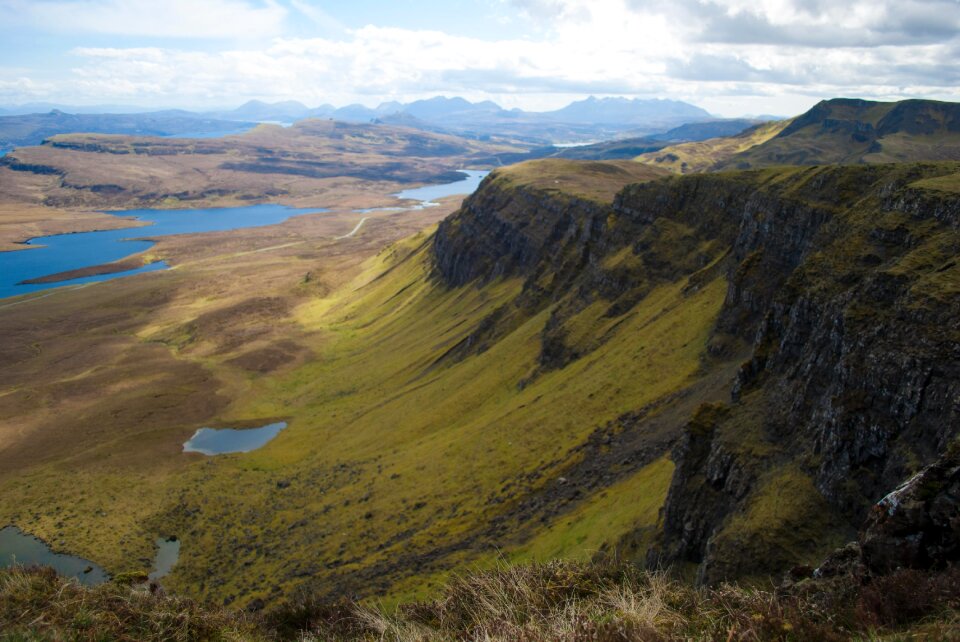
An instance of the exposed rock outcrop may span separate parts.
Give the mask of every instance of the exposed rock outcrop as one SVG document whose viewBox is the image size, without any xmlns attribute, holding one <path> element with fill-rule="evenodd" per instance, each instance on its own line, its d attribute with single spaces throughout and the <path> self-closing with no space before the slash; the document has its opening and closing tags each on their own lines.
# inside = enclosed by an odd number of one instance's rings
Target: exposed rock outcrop
<svg viewBox="0 0 960 642">
<path fill-rule="evenodd" d="M 959 173 L 960 165 L 945 163 L 771 170 L 683 177 L 626 186 L 610 206 L 540 190 L 509 187 L 492 175 L 459 212 L 441 225 L 433 242 L 436 276 L 451 286 L 520 276 L 525 288 L 511 310 L 501 309 L 479 328 L 475 346 L 493 340 L 508 318 L 555 305 L 542 335 L 541 367 L 558 368 L 583 355 L 568 342 L 567 318 L 599 298 L 609 303 L 608 316 L 623 314 L 658 284 L 686 277 L 691 289 L 707 274 L 724 273 L 729 284 L 726 300 L 703 359 L 747 357 L 731 384 L 729 405 L 700 407 L 674 450 L 676 470 L 664 513 L 662 538 L 647 557 L 654 564 L 691 563 L 701 583 L 775 574 L 798 563 L 813 564 L 850 537 L 878 499 L 912 473 L 936 459 L 960 430 L 960 243 L 960 194 L 931 188 L 923 182 Z"/>
<path fill-rule="evenodd" d="M 778 528 L 776 516 L 760 517 L 756 506 L 777 489 L 773 483 L 758 482 L 745 494 L 743 479 L 759 480 L 793 461 L 834 511 L 830 523 L 852 530 L 863 518 L 874 501 L 916 467 L 933 461 L 960 429 L 960 302 L 955 259 L 960 243 L 953 212 L 957 211 L 957 195 L 926 191 L 922 196 L 906 185 L 924 175 L 931 168 L 884 166 L 811 170 L 807 179 L 786 189 L 759 189 L 739 211 L 741 222 L 733 253 L 740 266 L 731 274 L 729 294 L 717 329 L 753 339 L 753 354 L 743 366 L 732 390 L 733 409 L 711 439 L 708 453 L 678 452 L 677 476 L 665 509 L 663 547 L 653 554 L 658 560 L 702 562 L 698 577 L 707 584 L 744 575 L 768 573 L 791 563 L 790 557 L 807 550 L 804 561 L 815 555 L 815 541 L 795 549 L 787 546 L 756 559 L 741 559 L 742 537 L 759 537 L 764 530 Z M 823 517 L 812 502 L 806 515 L 780 516 L 780 541 Z M 728 462 L 739 474 L 716 482 L 716 462 Z M 700 477 L 713 479 L 711 493 L 703 492 Z M 740 532 L 746 521 L 759 531 Z M 855 207 L 830 205 L 855 201 Z"/>
<path fill-rule="evenodd" d="M 927 569 L 940 567 L 960 561 L 960 444 L 955 444 L 948 454 L 912 477 L 894 491 L 887 495 L 873 507 L 864 525 L 859 541 L 865 567 L 875 573 L 886 573 L 901 568 Z"/>
</svg>

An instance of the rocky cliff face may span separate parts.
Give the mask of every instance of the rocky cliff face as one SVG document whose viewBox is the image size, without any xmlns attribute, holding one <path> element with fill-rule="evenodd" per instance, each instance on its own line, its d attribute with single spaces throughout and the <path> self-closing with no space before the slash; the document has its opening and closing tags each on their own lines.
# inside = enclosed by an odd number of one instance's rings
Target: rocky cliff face
<svg viewBox="0 0 960 642">
<path fill-rule="evenodd" d="M 870 572 L 879 574 L 888 573 L 900 568 L 929 569 L 960 561 L 960 448 L 954 446 L 941 457 L 908 480 L 873 506 L 863 527 L 858 541 L 864 566 Z"/>
<path fill-rule="evenodd" d="M 521 275 L 527 280 L 516 309 L 557 304 L 542 336 L 544 367 L 562 367 L 580 355 L 565 342 L 564 321 L 593 300 L 609 302 L 608 316 L 624 312 L 656 284 L 686 276 L 690 287 L 720 270 L 730 283 L 723 309 L 704 355 L 705 362 L 744 357 L 726 403 L 703 405 L 690 420 L 674 451 L 676 470 L 663 517 L 663 534 L 648 558 L 654 564 L 694 563 L 702 583 L 774 573 L 799 562 L 814 562 L 835 544 L 846 541 L 876 500 L 945 450 L 960 430 L 960 321 L 960 194 L 950 189 L 929 189 L 920 180 L 955 175 L 960 169 L 956 163 L 789 169 L 688 177 L 627 186 L 609 206 L 534 190 L 503 189 L 494 174 L 436 234 L 434 252 L 437 276 L 451 286 Z M 493 319 L 484 331 L 487 342 L 495 339 L 497 325 L 516 310 Z"/>
<path fill-rule="evenodd" d="M 627 312 L 657 285 L 696 274 L 722 259 L 734 230 L 719 217 L 693 215 L 705 205 L 697 189 L 676 192 L 656 182 L 646 184 L 654 196 L 670 203 L 671 215 L 652 222 L 644 212 L 632 212 L 615 205 L 554 190 L 512 184 L 505 174 L 494 172 L 465 203 L 459 212 L 441 223 L 432 242 L 436 277 L 453 288 L 473 281 L 480 287 L 498 278 L 519 277 L 524 281 L 522 294 L 506 308 L 495 311 L 467 341 L 469 349 L 480 349 L 518 323 L 548 306 L 554 307 L 542 335 L 541 365 L 547 369 L 558 368 L 583 355 L 583 350 L 566 341 L 569 319 L 597 300 L 607 306 L 606 317 L 617 317 Z M 717 275 L 715 269 L 699 276 L 700 283 Z"/>
<path fill-rule="evenodd" d="M 960 278 L 955 257 L 960 247 L 959 197 L 948 193 L 919 192 L 908 185 L 927 174 L 931 168 L 884 167 L 819 169 L 797 174 L 774 189 L 761 188 L 730 213 L 739 216 L 739 231 L 733 247 L 735 267 L 718 330 L 753 338 L 753 349 L 732 387 L 730 411 L 707 431 L 694 420 L 676 455 L 680 463 L 665 513 L 663 549 L 666 561 L 702 562 L 698 576 L 704 583 L 773 571 L 806 547 L 801 541 L 753 560 L 743 558 L 743 538 L 765 537 L 790 542 L 797 537 L 817 539 L 804 528 L 812 522 L 827 529 L 855 528 L 872 504 L 916 468 L 933 460 L 957 435 L 960 428 Z M 784 508 L 799 501 L 803 510 L 764 511 L 782 502 Z M 793 486 L 784 486 L 780 471 L 792 469 Z M 815 489 L 819 497 L 798 497 Z M 833 515 L 823 514 L 822 499 Z"/>
<path fill-rule="evenodd" d="M 590 201 L 563 194 L 547 194 L 538 190 L 505 188 L 497 174 L 487 178 L 475 194 L 466 200 L 460 212 L 441 223 L 434 238 L 435 265 L 439 275 L 449 286 L 458 286 L 475 280 L 482 284 L 500 277 L 531 273 L 537 268 L 564 271 L 564 261 L 570 257 L 575 263 L 578 257 L 588 258 L 590 248 L 601 236 L 609 207 Z"/>
</svg>

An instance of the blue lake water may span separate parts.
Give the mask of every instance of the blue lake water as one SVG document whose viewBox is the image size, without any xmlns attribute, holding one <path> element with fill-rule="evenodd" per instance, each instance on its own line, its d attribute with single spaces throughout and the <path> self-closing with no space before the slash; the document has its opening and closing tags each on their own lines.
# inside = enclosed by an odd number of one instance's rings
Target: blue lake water
<svg viewBox="0 0 960 642">
<path fill-rule="evenodd" d="M 242 134 L 256 127 L 256 123 L 255 125 L 241 126 L 236 128 L 216 131 L 191 132 L 180 134 L 173 134 L 162 136 L 165 138 L 173 138 L 178 139 L 182 138 L 203 139 L 209 139 Z"/>
<path fill-rule="evenodd" d="M 450 196 L 473 193 L 479 185 L 482 180 L 489 172 L 484 171 L 458 170 L 467 177 L 462 180 L 445 184 L 427 186 L 405 190 L 395 194 L 396 198 L 422 201 L 422 205 L 432 204 L 432 200 Z"/>
<path fill-rule="evenodd" d="M 298 209 L 272 204 L 239 207 L 174 210 L 143 209 L 108 213 L 125 218 L 135 218 L 151 223 L 141 227 L 48 236 L 31 239 L 27 244 L 36 248 L 0 253 L 0 299 L 56 287 L 103 281 L 145 272 L 167 269 L 166 263 L 157 262 L 124 272 L 102 274 L 55 282 L 26 284 L 22 282 L 59 273 L 113 262 L 143 251 L 152 246 L 151 238 L 170 235 L 221 231 L 278 224 L 295 215 L 327 211 L 321 208 Z M 418 209 L 433 205 L 432 200 L 448 196 L 473 193 L 487 172 L 463 170 L 465 178 L 455 182 L 404 190 L 394 195 L 400 199 L 422 201 L 416 206 L 381 209 Z M 356 210 L 365 213 L 374 210 Z"/>
<path fill-rule="evenodd" d="M 142 272 L 167 268 L 161 261 L 124 273 L 106 274 L 53 283 L 23 284 L 22 281 L 115 261 L 145 250 L 153 245 L 153 241 L 132 239 L 180 234 L 220 231 L 277 224 L 297 214 L 326 211 L 321 208 L 297 209 L 268 204 L 241 207 L 180 210 L 132 210 L 110 213 L 125 218 L 132 217 L 151 222 L 150 226 L 39 237 L 29 241 L 27 245 L 43 247 L 10 252 L 0 252 L 0 298 L 8 297 L 54 287 L 105 280 Z"/>
<path fill-rule="evenodd" d="M 259 428 L 241 429 L 225 428 L 221 429 L 203 428 L 196 431 L 192 438 L 185 443 L 183 448 L 184 452 L 195 452 L 210 456 L 222 454 L 250 452 L 263 446 L 277 436 L 281 430 L 287 427 L 286 422 L 276 422 Z"/>
<path fill-rule="evenodd" d="M 17 527 L 10 526 L 0 529 L 0 566 L 5 568 L 17 565 L 26 566 L 38 565 L 51 567 L 61 575 L 75 578 L 83 585 L 96 585 L 107 581 L 110 577 L 103 569 L 88 560 L 76 556 L 54 552 L 42 541 L 21 531 Z"/>
</svg>

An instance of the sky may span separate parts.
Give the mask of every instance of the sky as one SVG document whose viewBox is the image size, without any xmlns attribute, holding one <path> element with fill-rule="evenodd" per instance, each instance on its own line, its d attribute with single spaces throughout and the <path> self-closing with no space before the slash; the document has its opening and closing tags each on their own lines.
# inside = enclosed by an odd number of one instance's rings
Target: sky
<svg viewBox="0 0 960 642">
<path fill-rule="evenodd" d="M 822 99 L 841 96 L 883 100 L 910 98 L 960 99 L 960 0 L 407 0 L 0 0 L 0 106 L 43 101 L 74 105 L 120 105 L 207 110 L 235 107 L 248 100 L 297 100 L 309 106 L 361 103 L 371 107 L 388 100 L 408 101 L 442 95 L 494 101 L 507 108 L 550 110 L 590 95 L 686 100 L 720 116 L 800 113 Z"/>
</svg>

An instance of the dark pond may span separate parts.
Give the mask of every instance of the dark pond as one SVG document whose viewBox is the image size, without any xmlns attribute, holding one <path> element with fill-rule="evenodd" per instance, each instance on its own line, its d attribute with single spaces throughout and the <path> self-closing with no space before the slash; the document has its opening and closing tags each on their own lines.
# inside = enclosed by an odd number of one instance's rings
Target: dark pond
<svg viewBox="0 0 960 642">
<path fill-rule="evenodd" d="M 94 585 L 106 582 L 109 578 L 108 574 L 93 562 L 76 556 L 54 552 L 44 542 L 37 538 L 24 533 L 14 526 L 8 526 L 0 530 L 0 567 L 10 567 L 15 564 L 24 566 L 39 565 L 53 567 L 60 575 L 77 578 L 82 585 Z"/>
<path fill-rule="evenodd" d="M 210 456 L 222 454 L 248 452 L 258 449 L 276 437 L 279 432 L 288 426 L 285 422 L 277 422 L 259 428 L 241 429 L 225 428 L 221 429 L 201 428 L 183 446 L 184 452 L 195 452 Z"/>
</svg>

